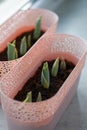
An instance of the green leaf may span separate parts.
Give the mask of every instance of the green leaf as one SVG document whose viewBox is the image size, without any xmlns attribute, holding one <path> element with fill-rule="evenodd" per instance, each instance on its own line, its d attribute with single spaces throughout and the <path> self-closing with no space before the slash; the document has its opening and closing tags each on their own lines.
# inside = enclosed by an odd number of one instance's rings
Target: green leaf
<svg viewBox="0 0 87 130">
<path fill-rule="evenodd" d="M 41 34 L 41 23 L 42 17 L 41 16 L 37 18 L 36 25 L 33 36 L 35 37 L 33 38 L 37 40 L 40 36 Z"/>
<path fill-rule="evenodd" d="M 14 44 L 16 47 L 16 40 L 15 40 L 11 43 Z"/>
<path fill-rule="evenodd" d="M 43 88 L 47 88 L 48 90 L 49 86 L 49 83 L 43 73 L 42 71 L 41 82 L 41 84 L 45 87 Z"/>
<path fill-rule="evenodd" d="M 39 91 L 37 98 L 37 102 L 42 101 L 42 97 L 40 92 Z"/>
<path fill-rule="evenodd" d="M 41 84 L 42 84 L 44 88 L 48 89 L 50 85 L 50 76 L 48 64 L 46 61 L 43 65 L 41 76 Z"/>
<path fill-rule="evenodd" d="M 52 67 L 52 69 L 51 73 L 53 77 L 56 77 L 58 72 L 59 66 L 59 58 L 57 58 L 54 63 Z"/>
<path fill-rule="evenodd" d="M 31 35 L 29 35 L 28 38 L 28 47 L 29 49 L 32 45 L 31 44 Z"/>
<path fill-rule="evenodd" d="M 27 48 L 26 37 L 24 36 L 21 41 L 20 50 L 20 55 L 22 56 L 27 52 Z"/>
<path fill-rule="evenodd" d="M 16 48 L 15 49 L 15 59 L 19 58 L 18 57 L 18 52 Z"/>
<path fill-rule="evenodd" d="M 9 42 L 7 49 L 7 54 L 8 60 L 14 60 L 16 55 L 15 49 L 15 45 L 10 43 Z"/>
<path fill-rule="evenodd" d="M 62 70 L 66 70 L 66 63 L 64 59 L 62 59 L 60 63 L 60 69 Z"/>
<path fill-rule="evenodd" d="M 32 91 L 28 92 L 26 98 L 23 102 L 25 102 L 23 103 L 32 102 L 32 92 L 30 92 Z"/>
</svg>

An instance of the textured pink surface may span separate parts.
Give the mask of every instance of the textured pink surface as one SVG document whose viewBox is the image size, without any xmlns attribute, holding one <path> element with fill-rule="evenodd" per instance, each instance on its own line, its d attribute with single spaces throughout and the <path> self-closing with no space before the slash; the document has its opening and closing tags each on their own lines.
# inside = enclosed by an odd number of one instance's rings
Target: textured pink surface
<svg viewBox="0 0 87 130">
<path fill-rule="evenodd" d="M 52 121 L 53 123 L 52 129 L 53 129 L 57 122 L 59 120 L 65 109 L 73 97 L 76 91 L 76 87 L 75 84 L 80 74 L 84 64 L 86 56 L 87 48 L 86 42 L 83 40 L 74 36 L 62 34 L 53 34 L 44 37 L 40 39 L 36 45 L 32 47 L 30 51 L 14 66 L 12 70 L 5 75 L 2 79 L 1 84 L 1 88 L 2 106 L 4 111 L 9 121 L 11 121 L 10 123 L 14 124 L 15 128 L 13 129 L 21 130 L 17 127 L 23 126 L 25 126 L 21 128 L 24 130 L 29 130 L 27 129 L 31 128 L 30 130 L 36 129 L 35 128 L 35 126 L 38 130 L 41 126 L 41 130 L 43 130 L 43 128 L 49 128 L 45 126 L 49 126 L 50 129 Z M 35 72 L 40 65 L 44 60 L 50 60 L 54 59 L 59 56 L 61 58 L 62 56 L 68 60 L 73 62 L 76 66 L 72 72 L 62 86 L 55 96 L 47 100 L 41 102 L 35 103 L 23 103 L 16 101 L 12 99 L 16 94 L 23 86 L 27 80 L 29 78 L 34 75 Z M 55 115 L 56 117 L 56 112 L 57 114 L 57 121 L 54 116 Z"/>
<path fill-rule="evenodd" d="M 18 12 L 12 17 L 1 26 L 0 27 L 0 52 L 2 52 L 7 46 L 8 42 L 11 42 L 12 41 L 18 36 L 22 33 L 26 31 L 32 30 L 35 26 L 35 23 L 38 16 L 42 16 L 42 20 L 41 27 L 45 32 L 46 30 L 46 32 L 43 36 L 48 34 L 56 32 L 57 23 L 59 18 L 58 17 L 56 14 L 48 10 L 42 9 L 31 9 L 33 10 L 20 11 Z M 20 60 L 18 59 L 19 60 L 5 61 L 0 61 L 0 81 L 1 79 L 5 74 L 11 70 L 11 68 Z"/>
<path fill-rule="evenodd" d="M 46 33 L 44 35 L 52 33 L 56 31 L 56 28 L 58 20 L 58 16 L 54 13 L 48 10 L 42 9 L 31 9 L 33 10 L 20 11 L 17 13 L 6 22 L 0 27 L 0 52 L 1 52 L 6 48 L 8 43 L 12 41 L 18 36 L 23 33 L 23 32 L 32 30 L 35 27 L 35 23 L 38 16 L 42 16 L 42 21 L 41 26 L 42 30 L 46 31 Z M 16 62 L 14 61 L 1 62 L 0 60 L 0 80 L 4 75 L 4 74 L 8 72 L 12 67 L 13 66 L 14 66 Z"/>
<path fill-rule="evenodd" d="M 52 120 L 51 121 L 51 122 L 46 125 L 46 123 L 44 126 L 42 125 L 38 127 L 34 126 L 25 125 L 25 126 L 21 124 L 21 125 L 17 123 L 15 125 L 15 122 L 8 117 L 7 118 L 9 129 L 10 130 L 16 130 L 14 129 L 19 130 L 53 130 L 61 117 L 63 113 L 69 104 L 76 92 L 79 80 L 79 76 L 77 80 L 76 78 L 76 81 L 70 89 L 64 98 L 63 102 L 61 104 L 63 105 L 60 105 L 60 106 L 55 113 Z"/>
</svg>

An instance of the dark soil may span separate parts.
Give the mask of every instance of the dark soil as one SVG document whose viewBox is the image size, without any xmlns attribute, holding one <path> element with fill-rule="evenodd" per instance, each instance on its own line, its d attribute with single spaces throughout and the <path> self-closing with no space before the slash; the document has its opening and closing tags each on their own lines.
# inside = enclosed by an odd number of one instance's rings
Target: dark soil
<svg viewBox="0 0 87 130">
<path fill-rule="evenodd" d="M 21 40 L 25 35 L 27 40 L 28 40 L 28 35 L 31 35 L 31 45 L 33 45 L 37 40 L 36 41 L 33 37 L 33 34 L 34 30 L 31 30 L 33 31 L 23 33 L 15 39 L 16 41 L 16 47 L 18 51 L 18 55 L 19 57 L 17 58 L 21 57 L 19 54 L 20 46 Z M 0 61 L 8 61 L 7 54 L 7 49 L 6 49 L 1 53 L 0 54 Z M 40 38 L 44 33 L 44 31 L 41 31 L 41 35 Z M 29 50 L 28 48 L 27 52 Z M 12 40 L 12 42 L 13 42 L 13 41 Z"/>
<path fill-rule="evenodd" d="M 33 102 L 36 102 L 37 96 L 39 91 L 40 93 L 41 91 L 42 99 L 43 100 L 45 100 L 50 98 L 55 95 L 60 88 L 71 72 L 75 66 L 75 65 L 70 62 L 66 61 L 67 68 L 65 69 L 67 70 L 60 70 L 59 68 L 58 74 L 55 78 L 51 76 L 52 75 L 50 74 L 51 77 L 50 78 L 50 85 L 49 89 L 45 89 L 41 84 L 41 73 L 43 64 L 39 67 L 34 76 L 28 80 L 24 86 L 21 91 L 18 92 L 14 99 L 19 101 L 23 101 L 26 97 L 26 96 L 29 91 L 32 91 L 32 98 Z M 49 67 L 50 72 L 51 72 L 52 65 L 54 61 L 50 61 L 49 63 L 48 61 Z"/>
</svg>

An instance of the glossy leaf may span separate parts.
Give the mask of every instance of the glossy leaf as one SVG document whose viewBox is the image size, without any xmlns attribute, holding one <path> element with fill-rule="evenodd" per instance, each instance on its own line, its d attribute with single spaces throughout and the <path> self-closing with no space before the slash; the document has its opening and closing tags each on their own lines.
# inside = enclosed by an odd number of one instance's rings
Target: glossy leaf
<svg viewBox="0 0 87 130">
<path fill-rule="evenodd" d="M 53 77 L 56 77 L 58 73 L 59 65 L 59 58 L 57 58 L 53 64 L 51 73 Z"/>
<path fill-rule="evenodd" d="M 15 49 L 15 59 L 19 58 L 18 57 L 18 52 L 16 48 Z"/>
<path fill-rule="evenodd" d="M 64 59 L 62 59 L 60 63 L 60 69 L 62 70 L 66 70 L 66 63 Z"/>
<path fill-rule="evenodd" d="M 37 98 L 37 102 L 42 101 L 42 97 L 40 92 L 39 91 Z"/>
<path fill-rule="evenodd" d="M 27 48 L 26 37 L 24 36 L 21 41 L 20 50 L 20 55 L 22 56 L 27 52 Z"/>
<path fill-rule="evenodd" d="M 28 38 L 28 47 L 29 49 L 32 45 L 31 44 L 31 35 L 29 35 Z"/>
<path fill-rule="evenodd" d="M 14 44 L 16 47 L 16 40 L 15 40 L 11 43 Z"/>
<path fill-rule="evenodd" d="M 27 103 L 28 102 L 32 102 L 32 92 L 30 92 L 32 91 L 28 92 L 26 98 L 23 102 Z"/>
<path fill-rule="evenodd" d="M 50 85 L 50 76 L 48 64 L 46 61 L 43 65 L 41 76 L 41 84 L 42 84 L 44 88 L 48 89 Z"/>
<path fill-rule="evenodd" d="M 41 16 L 37 18 L 36 25 L 34 32 L 34 39 L 36 39 L 36 40 L 40 37 L 41 31 L 41 23 L 42 17 Z"/>
<path fill-rule="evenodd" d="M 14 44 L 9 43 L 7 49 L 7 54 L 8 60 L 13 60 L 17 57 L 14 56 L 16 56 L 16 52 L 15 49 L 16 49 Z"/>
</svg>

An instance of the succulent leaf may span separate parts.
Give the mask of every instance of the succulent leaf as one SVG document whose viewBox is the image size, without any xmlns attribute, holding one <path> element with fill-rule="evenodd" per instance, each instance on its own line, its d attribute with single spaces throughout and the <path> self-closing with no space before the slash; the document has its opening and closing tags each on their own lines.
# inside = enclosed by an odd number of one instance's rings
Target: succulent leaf
<svg viewBox="0 0 87 130">
<path fill-rule="evenodd" d="M 31 46 L 31 35 L 29 35 L 28 38 L 28 48 L 32 47 Z"/>
<path fill-rule="evenodd" d="M 42 84 L 44 88 L 48 89 L 50 85 L 50 76 L 48 64 L 46 61 L 43 65 L 41 76 L 41 84 Z"/>
<path fill-rule="evenodd" d="M 8 60 L 14 60 L 16 55 L 15 49 L 16 49 L 14 44 L 10 43 L 9 43 L 7 48 L 7 52 Z"/>
<path fill-rule="evenodd" d="M 19 58 L 18 57 L 18 52 L 16 48 L 15 49 L 15 59 Z"/>
<path fill-rule="evenodd" d="M 53 64 L 51 73 L 53 77 L 56 77 L 58 72 L 59 66 L 59 58 L 57 58 Z"/>
<path fill-rule="evenodd" d="M 21 41 L 20 50 L 20 55 L 22 56 L 27 52 L 27 48 L 26 37 L 24 36 Z"/>
<path fill-rule="evenodd" d="M 23 102 L 25 102 L 23 103 L 32 102 L 32 92 L 30 92 L 32 91 L 28 92 L 26 98 Z"/>
<path fill-rule="evenodd" d="M 15 40 L 11 43 L 14 44 L 16 47 L 16 40 Z"/>
<path fill-rule="evenodd" d="M 64 59 L 62 59 L 60 63 L 60 69 L 62 70 L 66 70 L 66 63 Z"/>
<path fill-rule="evenodd" d="M 41 23 L 42 17 L 41 16 L 37 18 L 36 22 L 36 26 L 34 32 L 34 39 L 36 39 L 36 40 L 40 37 L 41 31 Z"/>
<path fill-rule="evenodd" d="M 37 102 L 42 101 L 42 97 L 40 92 L 39 91 L 37 98 Z"/>
</svg>

